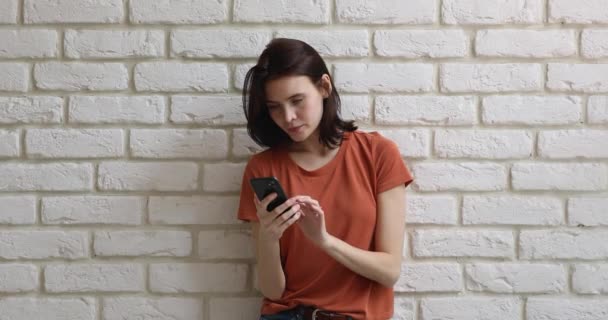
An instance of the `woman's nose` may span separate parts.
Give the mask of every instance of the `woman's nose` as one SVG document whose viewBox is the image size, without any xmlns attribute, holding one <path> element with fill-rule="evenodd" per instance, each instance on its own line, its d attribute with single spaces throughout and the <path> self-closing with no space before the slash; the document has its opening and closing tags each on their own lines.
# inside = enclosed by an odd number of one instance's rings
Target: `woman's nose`
<svg viewBox="0 0 608 320">
<path fill-rule="evenodd" d="M 294 119 L 296 118 L 296 113 L 294 109 L 290 107 L 286 107 L 284 114 L 285 117 L 285 121 L 289 123 L 290 122 Z"/>
</svg>

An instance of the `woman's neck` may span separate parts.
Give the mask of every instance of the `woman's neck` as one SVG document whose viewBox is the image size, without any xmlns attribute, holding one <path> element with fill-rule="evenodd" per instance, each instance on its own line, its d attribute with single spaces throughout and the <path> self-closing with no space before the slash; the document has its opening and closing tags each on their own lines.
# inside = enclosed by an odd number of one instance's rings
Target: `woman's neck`
<svg viewBox="0 0 608 320">
<path fill-rule="evenodd" d="M 308 153 L 320 156 L 324 156 L 332 152 L 333 149 L 326 146 L 319 141 L 319 133 L 315 132 L 304 141 L 296 143 L 292 143 L 288 148 L 288 152 L 304 153 Z"/>
</svg>

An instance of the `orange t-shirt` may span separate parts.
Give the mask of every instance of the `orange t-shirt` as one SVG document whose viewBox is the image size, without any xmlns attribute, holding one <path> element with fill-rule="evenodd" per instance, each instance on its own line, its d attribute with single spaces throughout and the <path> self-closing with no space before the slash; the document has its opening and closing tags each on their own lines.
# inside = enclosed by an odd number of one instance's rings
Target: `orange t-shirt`
<svg viewBox="0 0 608 320">
<path fill-rule="evenodd" d="M 284 149 L 269 149 L 253 156 L 247 164 L 243 177 L 238 215 L 239 220 L 258 221 L 254 201 L 254 194 L 249 182 L 249 178 L 272 176 L 277 177 L 288 197 L 307 195 L 318 201 L 324 209 L 327 232 L 355 247 L 371 251 L 375 251 L 374 236 L 377 214 L 377 194 L 402 184 L 408 185 L 413 179 L 403 160 L 395 143 L 376 132 L 370 133 L 356 131 L 345 132 L 342 145 L 334 158 L 318 170 L 308 171 L 298 166 Z M 387 320 L 393 315 L 394 294 L 393 290 L 354 272 L 339 263 L 307 239 L 295 223 L 286 230 L 280 240 L 280 253 L 286 280 L 285 291 L 279 300 L 264 299 L 261 314 L 272 314 L 294 307 L 299 304 L 313 305 L 319 308 L 349 315 L 356 319 Z"/>
</svg>

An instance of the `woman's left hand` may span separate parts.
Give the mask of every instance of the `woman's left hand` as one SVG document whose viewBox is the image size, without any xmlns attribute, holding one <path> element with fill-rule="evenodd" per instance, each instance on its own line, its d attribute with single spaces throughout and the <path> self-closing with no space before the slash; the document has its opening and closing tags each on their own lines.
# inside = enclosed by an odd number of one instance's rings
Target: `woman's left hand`
<svg viewBox="0 0 608 320">
<path fill-rule="evenodd" d="M 325 224 L 324 212 L 321 207 L 318 201 L 308 196 L 297 196 L 296 203 L 300 204 L 302 215 L 300 219 L 296 223 L 300 228 L 301 230 L 312 242 L 321 247 L 328 241 L 329 235 L 327 232 Z"/>
</svg>

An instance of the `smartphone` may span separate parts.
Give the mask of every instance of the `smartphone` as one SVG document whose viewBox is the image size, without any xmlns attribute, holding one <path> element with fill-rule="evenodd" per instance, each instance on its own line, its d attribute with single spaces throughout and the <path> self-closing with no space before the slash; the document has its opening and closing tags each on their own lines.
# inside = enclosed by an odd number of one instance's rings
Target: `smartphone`
<svg viewBox="0 0 608 320">
<path fill-rule="evenodd" d="M 267 209 L 269 212 L 273 210 L 278 206 L 287 201 L 287 197 L 277 178 L 272 176 L 273 177 L 266 177 L 254 178 L 250 179 L 250 183 L 255 193 L 260 201 L 264 199 L 268 195 L 272 193 L 276 193 L 277 197 L 272 201 L 268 204 Z M 287 208 L 283 213 L 288 210 Z"/>
</svg>

